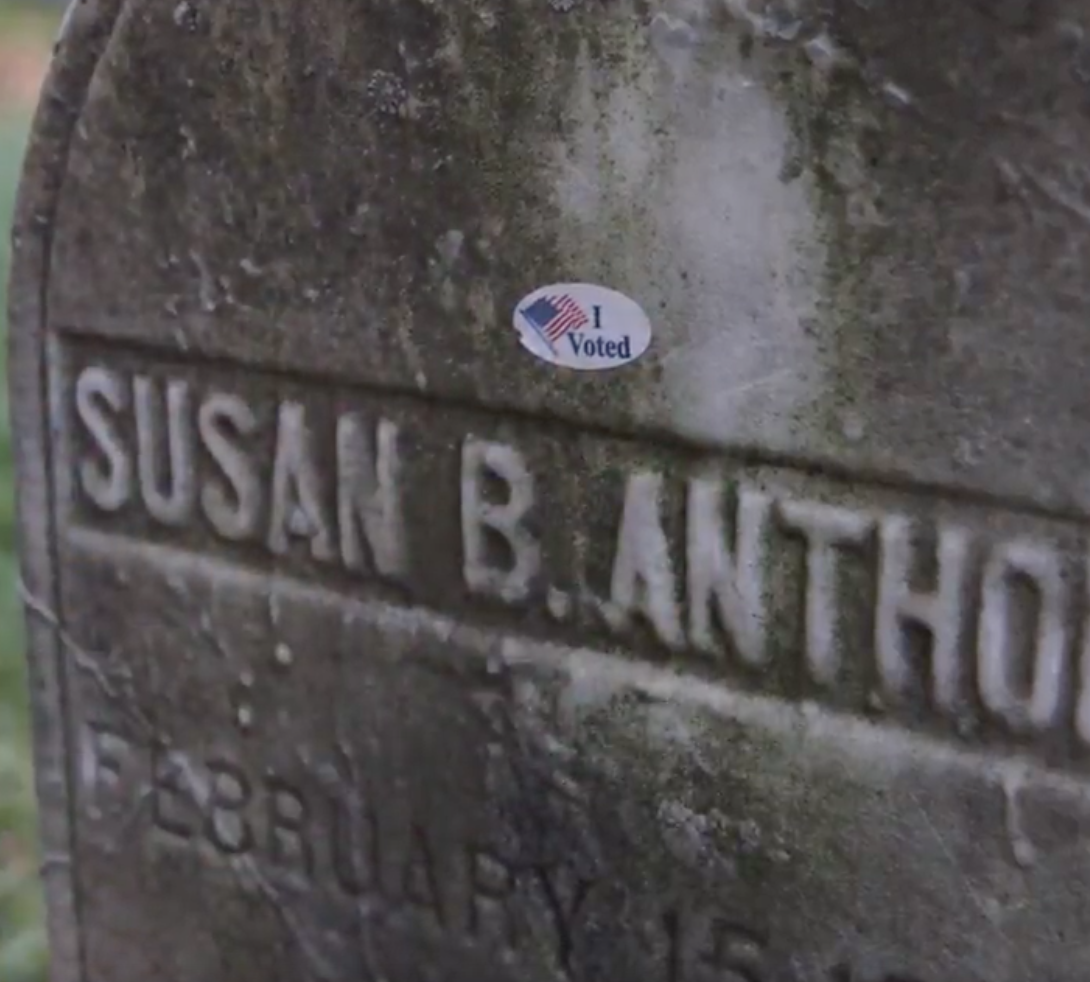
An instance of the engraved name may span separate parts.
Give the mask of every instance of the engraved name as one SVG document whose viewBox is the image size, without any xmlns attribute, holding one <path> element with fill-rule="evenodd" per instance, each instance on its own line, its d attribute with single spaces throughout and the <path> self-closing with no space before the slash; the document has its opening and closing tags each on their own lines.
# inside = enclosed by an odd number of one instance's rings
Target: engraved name
<svg viewBox="0 0 1090 982">
<path fill-rule="evenodd" d="M 801 468 L 750 463 L 719 454 L 378 391 L 147 358 L 146 354 L 70 340 L 65 352 L 71 523 L 269 567 L 350 593 L 372 590 L 412 604 L 466 612 L 570 643 L 619 647 L 637 658 L 672 663 L 750 691 L 878 716 L 963 739 L 1028 745 L 1059 759 L 1090 743 L 1090 638 L 1086 539 L 1081 527 L 993 506 L 943 500 L 924 492 L 836 479 Z"/>
</svg>

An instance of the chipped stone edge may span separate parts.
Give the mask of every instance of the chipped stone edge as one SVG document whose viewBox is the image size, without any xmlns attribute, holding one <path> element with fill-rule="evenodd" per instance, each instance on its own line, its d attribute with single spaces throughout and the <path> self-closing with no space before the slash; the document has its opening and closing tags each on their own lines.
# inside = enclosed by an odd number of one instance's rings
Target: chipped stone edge
<svg viewBox="0 0 1090 982">
<path fill-rule="evenodd" d="M 79 910 L 78 881 L 73 855 L 74 835 L 67 674 L 57 626 L 34 615 L 34 601 L 58 612 L 57 536 L 52 467 L 52 434 L 48 377 L 48 289 L 55 218 L 68 167 L 71 143 L 98 65 L 113 34 L 124 0 L 70 0 L 54 49 L 55 56 L 45 79 L 26 150 L 13 224 L 9 300 L 8 368 L 15 466 L 17 531 L 25 616 L 42 864 L 41 873 L 46 900 L 51 979 L 55 982 L 84 982 L 83 948 Z"/>
</svg>

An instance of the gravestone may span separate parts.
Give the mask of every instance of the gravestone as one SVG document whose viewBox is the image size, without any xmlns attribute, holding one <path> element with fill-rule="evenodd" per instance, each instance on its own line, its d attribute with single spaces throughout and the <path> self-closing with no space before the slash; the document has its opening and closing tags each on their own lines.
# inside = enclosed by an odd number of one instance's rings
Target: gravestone
<svg viewBox="0 0 1090 982">
<path fill-rule="evenodd" d="M 11 372 L 46 891 L 55 982 L 530 980 L 696 982 L 1083 982 L 1090 974 L 1090 628 L 1088 624 L 1090 163 L 1090 11 L 1075 0 L 807 4 L 804 0 L 82 0 L 70 9 L 30 142 L 14 235 Z"/>
</svg>

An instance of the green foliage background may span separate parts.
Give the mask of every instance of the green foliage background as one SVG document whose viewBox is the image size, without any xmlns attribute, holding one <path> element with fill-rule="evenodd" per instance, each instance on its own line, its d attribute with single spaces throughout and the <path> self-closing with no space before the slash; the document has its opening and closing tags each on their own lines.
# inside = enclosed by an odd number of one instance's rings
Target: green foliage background
<svg viewBox="0 0 1090 982">
<path fill-rule="evenodd" d="M 44 943 L 40 894 L 37 879 L 37 848 L 29 738 L 21 609 L 18 604 L 13 495 L 14 481 L 7 396 L 6 327 L 0 376 L 0 572 L 0 982 L 37 982 L 44 978 Z M 6 308 L 6 282 L 10 251 L 7 230 L 10 226 L 12 202 L 25 140 L 26 120 L 23 116 L 0 115 L 0 226 L 6 231 L 0 243 L 0 264 L 4 277 L 0 292 L 0 311 Z"/>
<path fill-rule="evenodd" d="M 44 982 L 46 975 L 46 950 L 41 892 L 38 877 L 38 849 L 23 639 L 23 620 L 17 594 L 17 563 L 15 554 L 14 485 L 10 423 L 7 399 L 6 334 L 7 280 L 10 261 L 10 230 L 12 209 L 30 118 L 30 106 L 12 106 L 0 101 L 0 332 L 3 336 L 0 346 L 0 982 Z M 57 4 L 21 4 L 0 0 L 0 57 L 24 43 L 46 51 L 62 7 Z"/>
</svg>

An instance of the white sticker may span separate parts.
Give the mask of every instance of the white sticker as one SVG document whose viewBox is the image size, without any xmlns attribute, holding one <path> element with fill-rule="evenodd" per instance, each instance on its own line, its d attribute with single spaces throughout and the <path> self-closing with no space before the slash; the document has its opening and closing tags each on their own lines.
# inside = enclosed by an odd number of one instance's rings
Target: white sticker
<svg viewBox="0 0 1090 982">
<path fill-rule="evenodd" d="M 637 303 L 619 292 L 592 284 L 568 283 L 542 287 L 529 294 L 516 306 L 513 321 L 523 347 L 540 359 L 557 366 L 579 370 L 596 371 L 616 368 L 634 361 L 647 351 L 651 341 L 651 327 L 649 319 Z"/>
</svg>

